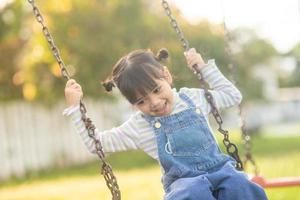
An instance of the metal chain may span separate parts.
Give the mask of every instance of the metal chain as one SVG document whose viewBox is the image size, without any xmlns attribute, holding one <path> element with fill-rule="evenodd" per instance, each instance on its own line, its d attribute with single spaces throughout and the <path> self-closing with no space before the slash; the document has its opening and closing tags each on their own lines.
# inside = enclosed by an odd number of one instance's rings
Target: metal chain
<svg viewBox="0 0 300 200">
<path fill-rule="evenodd" d="M 255 175 L 259 175 L 259 171 L 253 156 L 252 152 L 252 148 L 251 137 L 248 132 L 246 128 L 246 124 L 244 115 L 243 110 L 243 105 L 241 102 L 238 107 L 238 114 L 241 125 L 241 129 L 243 141 L 245 149 L 245 157 L 243 161 L 244 166 L 246 169 L 246 165 L 250 162 L 253 167 L 253 168 Z M 226 56 L 229 60 L 229 65 L 228 67 L 230 71 L 231 76 L 231 80 L 236 86 L 237 84 L 237 68 L 233 60 L 233 54 L 230 47 L 231 38 L 226 24 L 225 15 L 223 17 L 224 41 L 225 39 L 225 52 Z"/>
<path fill-rule="evenodd" d="M 170 23 L 173 28 L 177 34 L 178 35 L 183 47 L 185 50 L 186 52 L 189 48 L 189 44 L 187 40 L 186 40 L 182 31 L 175 18 L 173 17 L 172 12 L 167 1 L 166 0 L 162 0 L 162 5 L 165 11 L 165 13 L 168 17 L 170 21 Z"/>
<path fill-rule="evenodd" d="M 243 163 L 246 169 L 248 163 L 250 163 L 252 165 L 255 176 L 259 174 L 259 169 L 256 163 L 252 153 L 252 146 L 251 137 L 248 132 L 246 128 L 246 125 L 243 113 L 243 104 L 240 104 L 238 108 L 239 108 L 239 113 L 241 125 L 241 129 L 243 140 L 245 150 L 245 154 L 244 158 Z"/>
<path fill-rule="evenodd" d="M 223 121 L 221 116 L 216 106 L 212 95 L 208 90 L 206 87 L 204 87 L 205 97 L 208 103 L 210 104 L 211 108 L 212 115 L 213 115 L 219 127 L 218 126 L 218 130 L 223 136 L 223 144 L 225 145 L 227 153 L 233 158 L 235 159 L 236 163 L 236 169 L 241 170 L 243 170 L 243 164 L 239 156 L 237 146 L 229 140 L 229 136 L 228 131 L 223 129 L 222 127 Z M 166 14 L 168 17 L 173 28 L 178 35 L 185 51 L 189 50 L 189 47 L 188 42 L 185 38 L 176 20 L 173 16 L 169 5 L 167 1 L 165 0 L 161 0 L 161 2 Z M 200 84 L 205 85 L 205 81 L 202 74 L 198 69 L 197 65 L 193 66 L 193 67 L 200 83 Z"/>
<path fill-rule="evenodd" d="M 116 177 L 113 173 L 111 166 L 105 161 L 105 155 L 100 141 L 96 138 L 95 133 L 95 127 L 91 119 L 87 117 L 86 113 L 87 113 L 84 103 L 80 100 L 80 109 L 82 116 L 81 118 L 84 123 L 89 135 L 93 140 L 96 149 L 96 153 L 102 162 L 102 166 L 101 173 L 104 177 L 106 184 L 110 191 L 112 195 L 112 200 L 121 200 L 121 195 L 117 181 Z M 50 47 L 52 53 L 60 67 L 63 77 L 68 80 L 70 79 L 70 76 L 61 57 L 58 49 L 56 46 L 53 38 L 44 22 L 43 16 L 36 5 L 34 0 L 28 0 L 32 7 L 34 15 L 37 21 L 42 27 L 42 31 Z"/>
</svg>

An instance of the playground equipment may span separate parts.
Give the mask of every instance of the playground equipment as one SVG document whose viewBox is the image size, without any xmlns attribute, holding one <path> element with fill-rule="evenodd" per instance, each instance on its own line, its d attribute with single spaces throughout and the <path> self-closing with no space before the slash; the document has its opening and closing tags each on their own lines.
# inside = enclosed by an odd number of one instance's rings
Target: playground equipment
<svg viewBox="0 0 300 200">
<path fill-rule="evenodd" d="M 239 171 L 244 169 L 244 163 L 250 162 L 254 165 L 255 171 L 255 176 L 251 180 L 259 184 L 264 187 L 274 187 L 293 186 L 300 185 L 300 178 L 293 177 L 289 178 L 284 178 L 269 180 L 264 179 L 261 175 L 260 177 L 254 160 L 251 151 L 250 137 L 245 129 L 244 123 L 243 119 L 242 131 L 246 148 L 246 161 L 242 162 L 239 155 L 237 146 L 229 140 L 229 136 L 228 131 L 222 128 L 223 121 L 219 112 L 214 103 L 213 97 L 210 93 L 207 88 L 203 88 L 205 92 L 205 97 L 212 109 L 212 113 L 218 125 L 218 130 L 223 136 L 223 144 L 225 145 L 227 153 L 236 160 L 236 167 Z M 101 161 L 102 163 L 101 172 L 112 195 L 112 200 L 121 200 L 121 193 L 115 176 L 110 165 L 105 159 L 105 157 L 101 143 L 98 139 L 95 138 L 95 127 L 92 122 L 91 119 L 86 116 L 86 108 L 82 100 L 80 103 L 80 110 L 82 115 L 82 119 L 85 125 L 89 135 L 94 141 L 96 149 L 96 153 Z M 43 34 L 49 45 L 52 53 L 59 65 L 62 75 L 65 79 L 69 80 L 70 76 L 60 55 L 60 53 L 49 30 L 45 24 L 41 13 L 36 5 L 34 0 L 27 0 L 31 5 L 35 17 L 37 21 L 41 26 Z M 161 0 L 161 3 L 170 21 L 171 25 L 177 34 L 184 50 L 187 51 L 189 48 L 189 44 L 184 35 L 179 25 L 174 17 L 167 1 L 165 0 Z M 206 85 L 202 77 L 201 71 L 197 71 L 197 66 L 194 66 L 195 72 L 201 84 Z M 229 58 L 231 58 L 230 48 L 225 48 Z M 228 33 L 225 23 L 225 18 L 224 21 L 224 30 Z M 234 65 L 230 64 L 230 69 L 234 71 Z M 242 109 L 240 104 L 239 109 L 241 115 Z M 228 41 L 226 41 L 227 45 Z"/>
<path fill-rule="evenodd" d="M 244 141 L 245 153 L 245 158 L 243 162 L 244 167 L 245 165 L 246 167 L 249 162 L 252 166 L 253 168 L 253 174 L 255 175 L 249 175 L 250 180 L 260 185 L 265 188 L 285 187 L 294 186 L 300 186 L 300 177 L 284 177 L 269 179 L 264 178 L 260 173 L 258 169 L 258 167 L 253 156 L 252 151 L 251 137 L 248 132 L 245 125 L 245 121 L 243 115 L 243 103 L 238 106 L 240 120 L 241 122 L 241 128 L 242 136 Z M 225 51 L 227 57 L 230 61 L 229 68 L 232 76 L 232 82 L 236 84 L 236 65 L 234 65 L 234 63 L 232 53 L 230 47 L 229 48 L 230 37 L 228 29 L 226 25 L 224 7 L 222 4 L 223 16 L 223 25 L 225 36 L 225 46 L 226 44 Z M 223 1 L 220 2 L 223 3 Z"/>
<path fill-rule="evenodd" d="M 110 191 L 112 195 L 112 199 L 115 200 L 119 200 L 121 199 L 121 195 L 117 181 L 117 180 L 113 172 L 111 167 L 107 161 L 105 160 L 105 156 L 101 143 L 95 136 L 95 127 L 91 120 L 91 119 L 86 116 L 86 108 L 83 102 L 81 100 L 80 102 L 80 109 L 82 116 L 82 120 L 84 123 L 88 132 L 89 138 L 90 136 L 93 140 L 95 145 L 96 150 L 96 154 L 97 154 L 102 163 L 101 169 L 101 173 L 104 177 L 106 184 Z M 42 31 L 50 47 L 52 53 L 60 67 L 62 75 L 65 79 L 69 80 L 70 76 L 60 55 L 60 53 L 58 49 L 55 44 L 54 40 L 49 30 L 45 24 L 44 21 L 43 17 L 41 13 L 36 5 L 34 0 L 29 0 L 27 1 L 31 4 L 33 11 L 33 12 L 37 21 L 41 26 L 42 27 Z"/>
</svg>

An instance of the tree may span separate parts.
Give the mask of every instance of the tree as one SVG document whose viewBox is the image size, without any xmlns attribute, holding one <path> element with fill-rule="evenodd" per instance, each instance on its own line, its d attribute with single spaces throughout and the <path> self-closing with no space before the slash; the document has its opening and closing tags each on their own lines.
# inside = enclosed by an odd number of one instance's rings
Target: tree
<svg viewBox="0 0 300 200">
<path fill-rule="evenodd" d="M 295 58 L 296 60 L 296 66 L 294 70 L 289 74 L 291 74 L 289 78 L 288 76 L 287 79 L 281 81 L 283 82 L 282 84 L 286 87 L 300 87 L 300 43 L 299 43 L 293 47 L 291 51 L 286 54 L 289 56 L 291 56 Z"/>
<path fill-rule="evenodd" d="M 253 30 L 243 28 L 239 28 L 241 29 L 237 29 L 232 33 L 234 38 L 232 46 L 235 47 L 235 50 L 233 58 L 233 62 L 237 67 L 237 82 L 239 87 L 242 91 L 244 100 L 252 99 L 263 98 L 262 91 L 262 81 L 259 79 L 253 76 L 253 71 L 257 65 L 270 65 L 270 61 L 274 56 L 279 55 L 277 51 L 271 43 L 265 39 L 259 38 Z"/>
<path fill-rule="evenodd" d="M 23 30 L 21 21 L 23 16 L 22 9 L 22 4 L 20 0 L 16 0 L 15 2 L 6 6 L 0 13 L 0 62 L 0 98 L 2 101 L 6 101 L 17 98 L 22 98 L 22 89 L 21 84 L 23 79 L 21 74 L 16 72 L 20 70 L 18 66 L 18 57 L 26 41 L 25 33 L 21 34 Z"/>
<path fill-rule="evenodd" d="M 60 2 L 59 6 L 54 3 L 58 1 L 47 1 L 42 4 L 37 3 L 43 15 L 45 22 L 54 38 L 55 42 L 68 69 L 74 77 L 83 87 L 85 96 L 91 96 L 95 98 L 106 97 L 99 82 L 109 76 L 113 66 L 120 57 L 134 49 L 143 48 L 150 48 L 155 52 L 162 47 L 166 47 L 170 52 L 171 57 L 166 65 L 170 66 L 175 76 L 175 87 L 200 87 L 194 75 L 187 70 L 182 48 L 177 36 L 159 4 L 145 0 L 136 0 L 126 1 L 114 0 L 106 1 L 102 0 L 94 1 L 66 0 Z M 0 99 L 24 98 L 31 101 L 38 100 L 54 104 L 59 98 L 63 98 L 63 91 L 65 83 L 61 76 L 59 67 L 52 55 L 48 45 L 42 33 L 40 25 L 35 20 L 31 10 L 25 9 L 29 7 L 28 3 L 20 0 L 16 0 L 15 2 L 6 7 L 5 11 L 14 13 L 15 20 L 8 25 L 16 28 L 3 31 L 8 29 L 4 22 L 0 20 L 0 30 L 1 44 L 0 48 L 4 49 L 9 55 L 4 54 L 1 58 L 1 69 L 0 74 L 3 87 Z M 228 65 L 233 58 L 235 64 L 238 68 L 238 77 L 241 88 L 251 96 L 255 95 L 249 91 L 253 90 L 251 77 L 249 71 L 254 64 L 265 61 L 276 52 L 270 43 L 246 32 L 237 31 L 232 33 L 233 54 L 231 59 L 225 54 L 224 49 L 226 45 L 224 41 L 224 33 L 222 26 L 204 21 L 196 25 L 192 25 L 182 18 L 178 10 L 173 8 L 173 13 L 176 17 L 192 47 L 196 48 L 206 60 L 210 58 L 215 58 L 222 71 L 228 75 L 229 71 Z M 241 37 L 248 34 L 250 39 L 242 42 Z M 5 12 L 1 12 L 2 19 Z M 11 42 L 6 38 L 11 38 Z"/>
</svg>

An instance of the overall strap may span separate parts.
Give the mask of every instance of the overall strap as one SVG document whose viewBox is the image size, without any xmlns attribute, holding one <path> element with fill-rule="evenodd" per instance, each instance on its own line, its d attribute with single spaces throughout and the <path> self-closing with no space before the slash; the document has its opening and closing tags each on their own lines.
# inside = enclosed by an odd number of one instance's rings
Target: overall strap
<svg viewBox="0 0 300 200">
<path fill-rule="evenodd" d="M 186 102 L 189 107 L 196 107 L 196 106 L 193 101 L 192 101 L 190 97 L 189 98 L 186 94 L 182 93 L 179 93 L 179 97 L 184 101 Z"/>
<path fill-rule="evenodd" d="M 144 118 L 147 122 L 151 124 L 152 120 L 153 122 L 153 117 L 147 115 L 141 114 L 142 118 Z"/>
<path fill-rule="evenodd" d="M 189 98 L 186 94 L 182 93 L 179 93 L 179 97 L 186 103 L 189 108 L 195 108 L 196 106 L 193 101 L 192 101 L 190 97 Z M 142 114 L 141 115 L 148 123 L 153 124 L 158 118 L 162 118 L 160 117 L 155 117 Z"/>
</svg>

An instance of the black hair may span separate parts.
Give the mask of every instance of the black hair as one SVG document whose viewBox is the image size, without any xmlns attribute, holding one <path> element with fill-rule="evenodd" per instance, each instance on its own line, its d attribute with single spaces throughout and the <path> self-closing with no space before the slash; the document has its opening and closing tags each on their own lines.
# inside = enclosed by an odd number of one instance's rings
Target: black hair
<svg viewBox="0 0 300 200">
<path fill-rule="evenodd" d="M 168 58 L 169 52 L 165 49 L 160 49 L 156 57 L 150 50 L 136 50 L 121 58 L 115 65 L 113 69 L 111 77 L 102 82 L 102 84 L 109 93 L 113 88 L 113 87 L 117 87 L 130 103 L 133 104 L 137 102 L 137 96 L 145 96 L 157 86 L 155 80 L 156 79 L 164 78 L 164 72 L 163 74 L 164 66 L 158 62 Z"/>
</svg>

